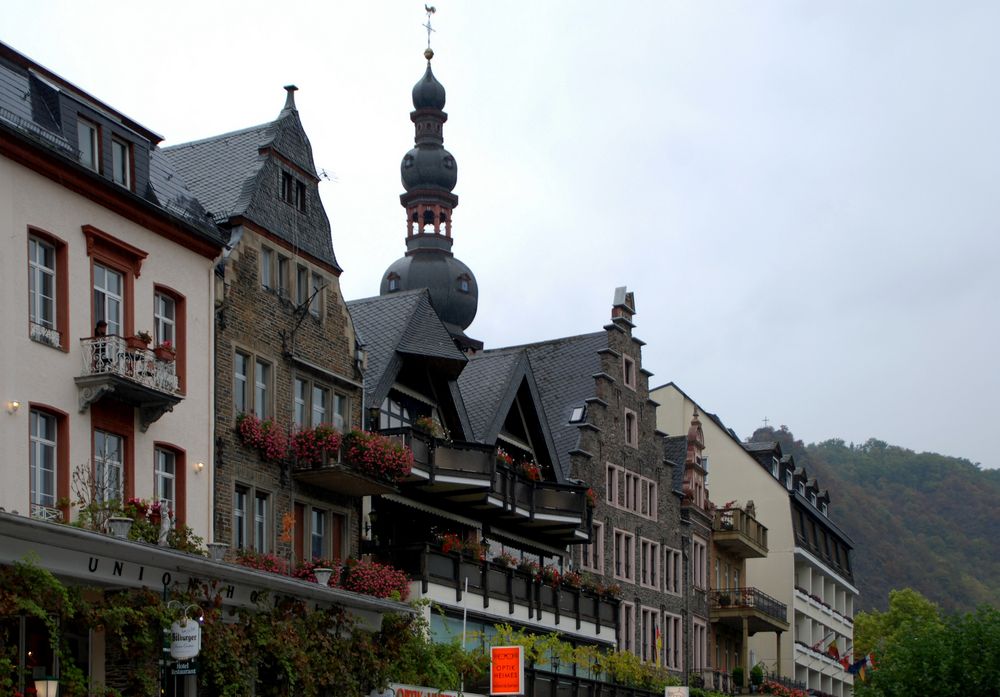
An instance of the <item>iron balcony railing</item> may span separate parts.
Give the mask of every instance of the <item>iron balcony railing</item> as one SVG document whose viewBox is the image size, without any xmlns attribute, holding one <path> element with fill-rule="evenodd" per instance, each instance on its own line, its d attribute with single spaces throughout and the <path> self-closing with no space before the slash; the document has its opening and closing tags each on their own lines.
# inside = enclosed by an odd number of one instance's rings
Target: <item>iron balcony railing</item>
<svg viewBox="0 0 1000 697">
<path fill-rule="evenodd" d="M 124 337 L 116 336 L 81 338 L 83 365 L 83 376 L 94 376 L 103 375 L 120 377 L 152 389 L 172 394 L 178 390 L 178 381 L 174 361 L 161 360 L 156 357 L 153 350 L 146 348 L 132 348 Z"/>
<path fill-rule="evenodd" d="M 728 609 L 753 609 L 783 622 L 787 622 L 787 605 L 753 587 L 744 587 L 725 590 L 716 590 L 711 592 L 709 600 L 711 609 L 723 610 Z"/>
</svg>

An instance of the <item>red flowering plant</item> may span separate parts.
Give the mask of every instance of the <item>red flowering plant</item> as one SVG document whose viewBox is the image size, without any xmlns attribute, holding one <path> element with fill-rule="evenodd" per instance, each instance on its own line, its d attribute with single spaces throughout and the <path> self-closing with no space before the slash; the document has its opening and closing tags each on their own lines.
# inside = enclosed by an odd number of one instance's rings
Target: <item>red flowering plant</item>
<svg viewBox="0 0 1000 697">
<path fill-rule="evenodd" d="M 448 553 L 454 551 L 461 551 L 463 547 L 463 540 L 457 533 L 443 533 L 438 539 L 439 542 L 444 553 Z"/>
<path fill-rule="evenodd" d="M 395 483 L 410 474 L 413 462 L 413 454 L 410 449 L 395 439 L 378 434 L 354 430 L 343 437 L 344 450 L 343 454 L 346 462 L 368 475 Z"/>
<path fill-rule="evenodd" d="M 503 551 L 501 554 L 494 556 L 492 560 L 494 564 L 503 568 L 512 568 L 518 566 L 518 559 L 513 554 L 508 551 Z"/>
<path fill-rule="evenodd" d="M 544 566 L 541 570 L 540 577 L 543 582 L 554 588 L 558 588 L 560 584 L 561 576 L 559 569 L 555 566 L 550 564 Z"/>
<path fill-rule="evenodd" d="M 325 456 L 335 455 L 341 446 L 341 435 L 331 426 L 322 424 L 314 428 L 303 428 L 292 434 L 291 441 L 291 450 L 299 465 L 309 467 L 317 466 L 322 464 Z"/>
<path fill-rule="evenodd" d="M 321 568 L 333 569 L 333 572 L 328 583 L 329 587 L 340 587 L 341 575 L 343 571 L 343 565 L 339 559 L 327 559 L 318 557 L 308 561 L 300 562 L 296 567 L 293 575 L 297 578 L 303 579 L 312 582 L 317 582 L 314 569 Z"/>
<path fill-rule="evenodd" d="M 236 420 L 236 429 L 241 441 L 245 446 L 257 449 L 265 460 L 276 461 L 283 460 L 287 452 L 287 438 L 283 429 L 276 424 L 273 419 L 259 419 L 256 415 L 249 413 L 240 413 Z"/>
<path fill-rule="evenodd" d="M 773 680 L 765 680 L 762 684 L 760 688 L 761 693 L 777 695 L 780 697 L 807 697 L 806 691 L 800 689 L 787 687 Z"/>
<path fill-rule="evenodd" d="M 345 565 L 342 587 L 347 590 L 381 598 L 388 598 L 400 601 L 406 601 L 409 593 L 409 580 L 406 573 L 389 565 L 373 561 L 359 561 L 355 559 L 349 559 Z"/>
<path fill-rule="evenodd" d="M 568 571 L 562 575 L 562 583 L 569 587 L 578 589 L 581 588 L 583 581 L 581 574 L 574 571 Z"/>
<path fill-rule="evenodd" d="M 613 583 L 603 587 L 602 592 L 605 597 L 615 599 L 620 599 L 623 595 L 623 593 L 621 585 L 617 583 Z"/>
<path fill-rule="evenodd" d="M 498 463 L 505 465 L 509 467 L 513 465 L 513 457 L 502 448 L 498 447 L 496 453 L 496 458 Z"/>
<path fill-rule="evenodd" d="M 251 549 L 238 549 L 235 555 L 235 562 L 248 568 L 287 576 L 288 571 L 287 562 L 283 559 L 273 554 L 267 554 L 259 553 Z"/>
<path fill-rule="evenodd" d="M 517 565 L 517 569 L 531 576 L 533 580 L 539 580 L 541 572 L 541 567 L 539 563 L 533 560 L 527 559 L 521 559 Z"/>
<path fill-rule="evenodd" d="M 527 479 L 531 481 L 541 481 L 541 469 L 536 463 L 529 461 L 521 462 L 521 474 Z"/>
<path fill-rule="evenodd" d="M 463 552 L 479 561 L 485 561 L 489 548 L 489 544 L 484 540 L 468 539 L 463 545 Z"/>
<path fill-rule="evenodd" d="M 592 487 L 587 489 L 585 493 L 588 507 L 593 508 L 596 506 L 597 500 L 597 495 Z"/>
</svg>

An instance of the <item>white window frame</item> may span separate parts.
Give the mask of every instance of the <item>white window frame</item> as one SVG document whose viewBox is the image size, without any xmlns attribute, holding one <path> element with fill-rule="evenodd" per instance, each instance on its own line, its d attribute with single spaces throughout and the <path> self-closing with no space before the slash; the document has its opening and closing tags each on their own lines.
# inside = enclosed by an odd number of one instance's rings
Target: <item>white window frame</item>
<svg viewBox="0 0 1000 697">
<path fill-rule="evenodd" d="M 310 519 L 309 524 L 310 534 L 309 541 L 310 559 L 321 558 L 326 558 L 329 553 L 330 546 L 329 531 L 329 512 L 324 509 L 310 507 Z M 320 548 L 320 553 L 316 553 L 317 542 Z"/>
<path fill-rule="evenodd" d="M 94 473 L 96 485 L 95 490 L 96 500 L 103 502 L 116 500 L 120 502 L 124 500 L 125 437 L 119 434 L 98 429 L 94 429 L 93 436 L 94 441 L 93 450 Z M 109 444 L 117 443 L 117 452 L 113 449 L 109 449 Z M 117 453 L 117 459 L 113 458 Z"/>
<path fill-rule="evenodd" d="M 606 463 L 606 501 L 611 505 L 617 508 L 621 508 L 620 498 L 621 492 L 621 482 L 622 476 L 625 471 L 623 467 L 610 463 Z"/>
<path fill-rule="evenodd" d="M 664 580 L 665 584 L 664 589 L 666 593 L 673 595 L 680 595 L 682 586 L 683 573 L 682 556 L 680 550 L 668 547 L 664 547 Z"/>
<path fill-rule="evenodd" d="M 177 317 L 177 300 L 169 294 L 157 290 L 154 294 L 154 343 L 158 345 L 170 340 L 172 347 L 177 348 L 177 333 L 176 329 Z"/>
<path fill-rule="evenodd" d="M 640 610 L 639 630 L 640 629 L 639 655 L 642 661 L 646 662 L 655 663 L 657 658 L 656 637 L 656 631 L 660 624 L 660 612 L 657 608 L 641 605 Z"/>
<path fill-rule="evenodd" d="M 692 639 L 693 659 L 693 670 L 697 673 L 701 673 L 711 668 L 708 662 L 708 650 L 707 642 L 708 630 L 707 623 L 703 620 L 693 617 L 692 624 L 693 635 Z"/>
<path fill-rule="evenodd" d="M 172 450 L 157 446 L 154 450 L 154 490 L 156 499 L 162 502 L 167 501 L 169 511 L 177 512 L 177 454 Z"/>
<path fill-rule="evenodd" d="M 252 355 L 242 351 L 236 350 L 234 354 L 233 368 L 234 378 L 234 408 L 237 413 L 250 413 L 252 402 L 251 393 L 249 389 L 249 372 L 253 359 Z"/>
<path fill-rule="evenodd" d="M 249 505 L 251 494 L 251 488 L 237 484 L 234 491 L 233 510 L 233 543 L 235 549 L 251 549 L 251 541 L 250 514 Z"/>
<path fill-rule="evenodd" d="M 253 413 L 261 420 L 270 418 L 273 412 L 271 403 L 273 372 L 273 367 L 271 363 L 259 357 L 255 356 L 252 363 L 254 371 L 253 407 Z"/>
<path fill-rule="evenodd" d="M 254 551 L 260 554 L 268 554 L 271 550 L 271 497 L 270 493 L 259 490 L 254 490 L 252 499 L 253 509 L 253 523 L 252 527 L 253 537 L 251 544 Z"/>
<path fill-rule="evenodd" d="M 29 461 L 30 483 L 30 501 L 32 506 L 41 506 L 47 508 L 54 508 L 57 500 L 58 440 L 58 416 L 38 409 L 31 409 L 29 416 L 29 432 L 30 452 Z M 51 438 L 46 436 L 50 430 Z M 51 429 L 45 427 L 48 423 Z"/>
<path fill-rule="evenodd" d="M 93 122 L 83 118 L 78 118 L 77 125 L 78 148 L 80 155 L 80 162 L 86 167 L 96 172 L 100 172 L 100 138 L 99 127 Z M 86 159 L 87 151 L 82 147 L 84 143 L 85 138 L 90 148 L 90 160 Z"/>
<path fill-rule="evenodd" d="M 707 542 L 698 536 L 692 536 L 692 585 L 697 589 L 708 590 L 708 571 Z"/>
<path fill-rule="evenodd" d="M 641 586 L 658 590 L 660 589 L 660 575 L 659 571 L 660 557 L 660 544 L 650 539 L 640 537 L 639 544 L 639 561 L 640 567 L 639 580 Z"/>
<path fill-rule="evenodd" d="M 635 534 L 629 531 L 615 528 L 613 533 L 614 547 L 614 565 L 613 574 L 615 578 L 632 583 L 635 578 Z"/>
<path fill-rule="evenodd" d="M 34 235 L 29 235 L 29 318 L 32 323 L 53 331 L 58 331 L 57 320 L 57 251 L 54 245 Z M 47 296 L 43 291 L 47 279 L 51 293 Z M 45 263 L 45 257 L 51 255 L 51 267 Z"/>
<path fill-rule="evenodd" d="M 665 662 L 667 669 L 678 670 L 682 669 L 684 661 L 683 626 L 682 618 L 678 615 L 664 612 L 663 617 L 663 627 Z"/>
<path fill-rule="evenodd" d="M 635 604 L 627 601 L 622 601 L 620 605 L 620 612 L 618 632 L 618 650 L 636 653 L 635 638 Z"/>
<path fill-rule="evenodd" d="M 107 322 L 107 335 L 112 336 L 120 336 L 125 322 L 125 300 L 124 296 L 126 279 L 123 272 L 99 262 L 95 262 L 93 266 L 94 276 L 93 286 L 95 317 L 95 323 L 102 320 Z M 112 276 L 117 277 L 119 284 L 119 290 L 117 293 L 108 286 L 107 279 Z M 111 319 L 111 309 L 115 310 L 116 317 Z M 99 285 L 99 275 L 103 280 L 103 285 Z"/>
</svg>

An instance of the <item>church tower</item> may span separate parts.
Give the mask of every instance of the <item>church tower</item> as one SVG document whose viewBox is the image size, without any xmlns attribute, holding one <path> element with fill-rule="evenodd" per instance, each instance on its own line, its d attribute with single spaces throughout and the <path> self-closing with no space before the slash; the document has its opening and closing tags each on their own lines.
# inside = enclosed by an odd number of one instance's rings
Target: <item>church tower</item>
<svg viewBox="0 0 1000 697">
<path fill-rule="evenodd" d="M 443 110 L 446 99 L 445 89 L 432 73 L 431 62 L 434 54 L 429 45 L 424 55 L 428 62 L 425 73 L 412 89 L 413 110 L 409 116 L 415 127 L 415 145 L 404 157 L 401 164 L 401 178 L 405 192 L 399 197 L 407 217 L 406 253 L 386 270 L 380 283 L 380 295 L 425 288 L 429 291 L 432 305 L 461 349 L 465 351 L 482 349 L 482 343 L 467 336 L 464 331 L 474 320 L 478 305 L 478 285 L 470 269 L 452 254 L 452 214 L 458 203 L 458 196 L 452 193 L 457 181 L 457 165 L 455 159 L 443 146 L 443 126 L 448 116 Z"/>
</svg>

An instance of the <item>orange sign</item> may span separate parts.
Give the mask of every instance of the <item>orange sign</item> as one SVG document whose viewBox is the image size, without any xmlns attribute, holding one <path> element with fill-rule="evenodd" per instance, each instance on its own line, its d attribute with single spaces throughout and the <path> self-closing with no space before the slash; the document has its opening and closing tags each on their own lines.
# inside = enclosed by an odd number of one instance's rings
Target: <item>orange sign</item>
<svg viewBox="0 0 1000 697">
<path fill-rule="evenodd" d="M 491 670 L 490 695 L 523 695 L 525 690 L 523 647 L 519 646 L 506 646 L 504 647 L 491 647 Z"/>
</svg>

